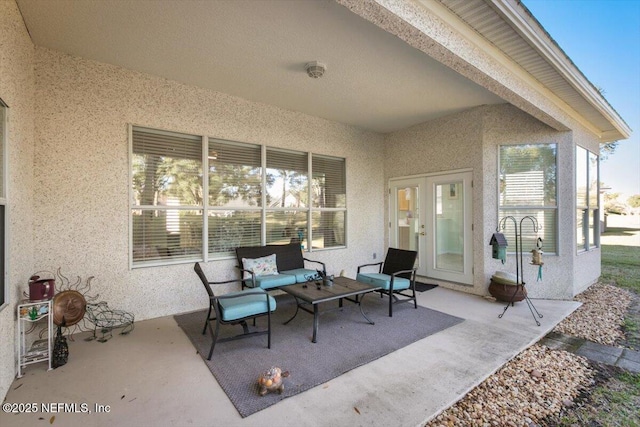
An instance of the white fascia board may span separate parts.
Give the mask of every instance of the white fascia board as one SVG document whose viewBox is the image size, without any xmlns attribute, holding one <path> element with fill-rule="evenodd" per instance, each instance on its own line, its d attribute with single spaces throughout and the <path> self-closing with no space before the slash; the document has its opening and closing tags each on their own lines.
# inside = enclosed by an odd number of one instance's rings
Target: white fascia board
<svg viewBox="0 0 640 427">
<path fill-rule="evenodd" d="M 461 35 L 465 40 L 474 45 L 523 82 L 530 88 L 549 100 L 560 109 L 595 135 L 601 136 L 602 131 L 587 120 L 561 98 L 541 83 L 501 50 L 491 43 L 454 13 L 437 1 L 431 0 L 419 0 L 420 4 Z M 547 111 L 530 99 L 521 98 L 547 115 L 552 116 L 552 112 Z M 557 126 L 546 123 L 557 130 L 569 130 L 568 123 L 555 119 L 560 124 Z M 496 75 L 492 77 L 497 81 L 517 94 L 518 90 L 500 80 Z M 473 58 L 462 58 L 466 61 L 473 65 Z M 480 66 L 475 68 L 481 70 Z"/>
<path fill-rule="evenodd" d="M 577 68 L 546 34 L 542 27 L 538 24 L 534 17 L 525 11 L 521 5 L 512 0 L 484 0 L 488 3 L 513 25 L 513 28 L 535 48 L 549 64 L 550 64 L 595 108 L 619 131 L 623 139 L 629 138 L 632 130 Z M 542 31 L 538 31 L 538 25 Z M 604 140 L 604 134 L 600 135 Z"/>
</svg>

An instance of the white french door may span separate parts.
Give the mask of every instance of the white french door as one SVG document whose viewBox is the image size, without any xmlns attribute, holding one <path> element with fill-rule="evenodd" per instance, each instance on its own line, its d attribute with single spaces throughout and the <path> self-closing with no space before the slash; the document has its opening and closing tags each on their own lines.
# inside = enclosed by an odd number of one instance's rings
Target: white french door
<svg viewBox="0 0 640 427">
<path fill-rule="evenodd" d="M 473 284 L 472 191 L 472 172 L 460 172 L 447 174 L 395 180 L 391 181 L 391 221 L 390 244 L 393 247 L 418 251 L 417 275 L 465 284 Z"/>
</svg>

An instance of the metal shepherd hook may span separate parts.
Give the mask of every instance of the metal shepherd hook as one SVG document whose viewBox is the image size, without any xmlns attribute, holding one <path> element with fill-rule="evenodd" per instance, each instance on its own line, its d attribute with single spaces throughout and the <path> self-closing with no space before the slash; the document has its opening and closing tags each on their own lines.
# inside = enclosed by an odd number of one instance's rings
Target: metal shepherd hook
<svg viewBox="0 0 640 427">
<path fill-rule="evenodd" d="M 497 317 L 502 318 L 509 307 L 514 305 L 514 299 L 520 287 L 525 296 L 525 300 L 537 325 L 540 326 L 540 322 L 536 318 L 536 314 L 540 319 L 544 316 L 539 313 L 529 298 L 526 290 L 524 286 L 525 284 L 523 278 L 523 263 L 522 240 L 522 225 L 525 219 L 531 220 L 533 224 L 533 231 L 537 233 L 539 229 L 538 221 L 532 216 L 526 216 L 521 219 L 518 227 L 518 221 L 512 216 L 506 216 L 500 220 L 499 224 L 496 231 L 505 230 L 506 228 L 508 218 L 513 221 L 515 230 L 516 250 L 516 288 L 511 299 L 504 308 L 503 312 Z"/>
</svg>

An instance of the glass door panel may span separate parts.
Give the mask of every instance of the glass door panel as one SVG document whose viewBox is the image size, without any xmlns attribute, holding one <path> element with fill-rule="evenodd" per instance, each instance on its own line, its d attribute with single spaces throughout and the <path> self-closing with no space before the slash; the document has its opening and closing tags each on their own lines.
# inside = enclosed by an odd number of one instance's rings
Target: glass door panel
<svg viewBox="0 0 640 427">
<path fill-rule="evenodd" d="M 398 219 L 398 242 L 397 247 L 400 249 L 413 250 L 417 250 L 417 237 L 415 231 L 416 217 L 420 212 L 415 208 L 419 200 L 418 187 L 407 187 L 405 188 L 397 189 L 398 207 L 397 215 Z"/>
<path fill-rule="evenodd" d="M 426 220 L 427 226 L 430 231 L 426 245 L 426 272 L 428 277 L 466 284 L 473 284 L 473 263 L 472 212 L 471 205 L 472 199 L 471 172 L 466 172 L 428 177 L 426 185 L 427 189 Z"/>
<path fill-rule="evenodd" d="M 462 190 L 462 181 L 443 184 L 436 184 L 435 188 L 437 212 L 434 232 L 435 236 L 435 268 L 438 269 L 462 273 L 464 270 L 464 205 L 462 197 L 460 197 Z"/>
<path fill-rule="evenodd" d="M 391 208 L 390 246 L 401 249 L 418 251 L 418 255 L 416 265 L 418 268 L 418 274 L 421 274 L 421 267 L 424 263 L 421 255 L 424 251 L 425 224 L 421 217 L 424 210 L 422 205 L 424 202 L 424 178 L 410 179 L 391 182 Z M 423 274 L 427 270 L 423 268 Z"/>
</svg>

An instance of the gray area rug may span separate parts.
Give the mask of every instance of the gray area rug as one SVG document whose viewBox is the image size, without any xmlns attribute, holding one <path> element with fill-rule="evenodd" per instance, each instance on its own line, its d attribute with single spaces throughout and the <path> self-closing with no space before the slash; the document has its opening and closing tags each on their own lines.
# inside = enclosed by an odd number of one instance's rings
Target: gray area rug
<svg viewBox="0 0 640 427">
<path fill-rule="evenodd" d="M 416 310 L 411 303 L 395 304 L 392 318 L 388 318 L 388 299 L 377 294 L 369 294 L 364 299 L 363 309 L 375 325 L 368 324 L 356 306 L 348 302 L 344 303 L 344 310 L 326 312 L 320 316 L 317 343 L 311 343 L 313 316 L 300 310 L 296 318 L 286 325 L 282 324 L 295 313 L 294 298 L 288 295 L 278 295 L 276 312 L 272 316 L 272 349 L 267 349 L 267 335 L 258 336 L 217 344 L 211 361 L 205 360 L 212 342 L 209 332 L 202 336 L 202 330 L 206 316 L 206 310 L 174 316 L 175 320 L 188 336 L 218 382 L 243 418 L 279 402 L 284 399 L 326 382 L 350 370 L 370 362 L 419 340 L 463 321 L 462 319 L 420 306 Z M 283 380 L 285 389 L 282 394 L 270 393 L 264 396 L 259 396 L 257 382 L 260 373 L 275 365 L 291 374 Z M 221 325 L 221 336 L 230 336 L 241 333 L 241 326 Z M 337 302 L 321 304 L 321 310 L 337 307 Z M 266 317 L 257 321 L 257 328 L 266 328 Z"/>
</svg>

